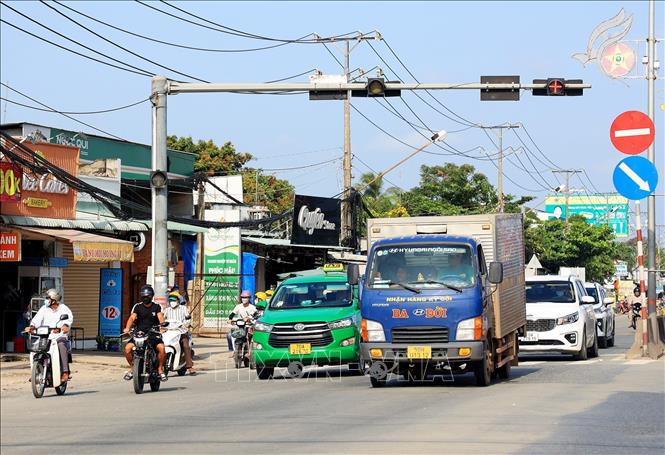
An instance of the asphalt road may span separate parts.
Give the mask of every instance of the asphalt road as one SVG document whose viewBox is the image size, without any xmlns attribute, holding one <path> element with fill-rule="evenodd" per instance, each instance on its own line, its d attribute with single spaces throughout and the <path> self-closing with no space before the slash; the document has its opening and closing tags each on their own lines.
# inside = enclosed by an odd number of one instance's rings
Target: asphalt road
<svg viewBox="0 0 665 455">
<path fill-rule="evenodd" d="M 17 453 L 295 453 L 507 453 L 662 454 L 665 450 L 665 365 L 664 361 L 626 360 L 623 355 L 633 341 L 621 318 L 616 348 L 601 350 L 600 358 L 578 363 L 565 356 L 523 357 L 521 366 L 513 369 L 512 379 L 484 388 L 474 387 L 472 377 L 461 377 L 450 383 L 440 381 L 417 385 L 394 382 L 384 389 L 371 389 L 368 379 L 330 368 L 297 380 L 284 378 L 260 382 L 247 370 L 221 370 L 192 377 L 171 377 L 159 392 L 135 395 L 129 382 L 122 381 L 79 389 L 74 381 L 65 396 L 57 397 L 51 389 L 41 400 L 34 399 L 28 389 L 1 399 L 0 451 L 5 455 Z"/>
</svg>

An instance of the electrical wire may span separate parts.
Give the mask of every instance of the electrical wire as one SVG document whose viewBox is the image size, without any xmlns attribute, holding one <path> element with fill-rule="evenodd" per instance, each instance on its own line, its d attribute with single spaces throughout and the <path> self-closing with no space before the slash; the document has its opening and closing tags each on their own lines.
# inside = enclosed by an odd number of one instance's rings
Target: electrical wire
<svg viewBox="0 0 665 455">
<path fill-rule="evenodd" d="M 379 173 L 379 172 L 374 169 L 365 162 L 359 157 L 355 154 L 351 155 L 356 159 L 368 169 L 376 175 L 380 174 Z M 402 193 L 406 191 L 398 185 L 393 182 L 389 180 L 384 176 L 381 176 L 381 180 L 383 180 L 387 182 L 393 186 L 394 187 L 402 191 Z"/>
<path fill-rule="evenodd" d="M 119 111 L 139 105 L 149 101 L 150 97 L 133 103 L 118 107 L 101 110 L 93 111 L 83 111 L 79 112 L 75 111 L 58 111 L 51 109 L 41 108 L 34 106 L 29 105 L 5 98 L 5 97 L 0 96 L 0 100 L 3 100 L 12 104 L 35 110 L 47 112 L 52 112 L 64 114 L 75 115 L 86 115 L 101 114 Z"/>
</svg>

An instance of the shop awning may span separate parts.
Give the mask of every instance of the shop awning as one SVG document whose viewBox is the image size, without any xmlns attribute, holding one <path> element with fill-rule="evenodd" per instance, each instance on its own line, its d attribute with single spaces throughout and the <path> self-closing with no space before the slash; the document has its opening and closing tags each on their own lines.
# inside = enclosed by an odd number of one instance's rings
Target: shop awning
<svg viewBox="0 0 665 455">
<path fill-rule="evenodd" d="M 76 230 L 62 229 L 54 229 L 32 228 L 21 227 L 20 230 L 28 234 L 27 237 L 45 240 L 50 239 L 58 239 L 71 243 L 73 248 L 74 261 L 83 262 L 108 262 L 112 261 L 133 262 L 134 258 L 134 243 L 129 241 L 112 238 Z"/>
<path fill-rule="evenodd" d="M 115 231 L 131 231 L 140 232 L 149 230 L 148 226 L 143 222 L 105 219 L 88 219 L 82 218 L 70 220 L 66 219 L 47 218 L 23 216 L 2 215 L 0 217 L 4 223 L 17 226 L 70 229 L 91 230 L 114 232 Z"/>
</svg>

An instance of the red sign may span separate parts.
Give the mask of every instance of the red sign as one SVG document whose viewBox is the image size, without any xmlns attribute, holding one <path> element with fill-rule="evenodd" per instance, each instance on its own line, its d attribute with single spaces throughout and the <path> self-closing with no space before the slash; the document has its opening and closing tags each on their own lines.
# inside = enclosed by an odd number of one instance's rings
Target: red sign
<svg viewBox="0 0 665 455">
<path fill-rule="evenodd" d="M 4 231 L 0 233 L 0 262 L 21 262 L 21 233 L 14 231 Z"/>
<path fill-rule="evenodd" d="M 9 162 L 0 162 L 0 201 L 20 201 L 21 197 L 22 168 Z"/>
<path fill-rule="evenodd" d="M 642 112 L 636 111 L 626 111 L 615 118 L 610 129 L 610 138 L 614 146 L 623 153 L 631 155 L 636 155 L 643 152 L 653 143 L 655 134 L 654 124 L 650 118 Z"/>
</svg>

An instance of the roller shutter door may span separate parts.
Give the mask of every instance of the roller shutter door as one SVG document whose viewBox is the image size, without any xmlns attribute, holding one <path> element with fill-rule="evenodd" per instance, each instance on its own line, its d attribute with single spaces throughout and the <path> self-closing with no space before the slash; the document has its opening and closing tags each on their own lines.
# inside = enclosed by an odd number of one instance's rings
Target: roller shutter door
<svg viewBox="0 0 665 455">
<path fill-rule="evenodd" d="M 94 339 L 98 333 L 99 311 L 99 289 L 100 269 L 108 267 L 108 263 L 94 263 L 74 262 L 71 244 L 65 244 L 63 250 L 64 256 L 69 260 L 68 265 L 63 271 L 64 302 L 72 311 L 74 315 L 74 326 L 84 328 L 86 339 Z"/>
</svg>

